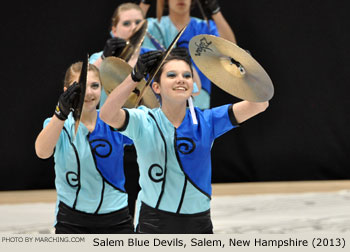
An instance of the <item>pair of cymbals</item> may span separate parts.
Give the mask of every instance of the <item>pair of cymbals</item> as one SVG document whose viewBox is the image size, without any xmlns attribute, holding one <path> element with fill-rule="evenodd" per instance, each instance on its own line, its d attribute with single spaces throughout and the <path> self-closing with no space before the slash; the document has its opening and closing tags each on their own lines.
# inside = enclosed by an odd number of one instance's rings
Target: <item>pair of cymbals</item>
<svg viewBox="0 0 350 252">
<path fill-rule="evenodd" d="M 261 102 L 270 100 L 273 96 L 274 92 L 274 88 L 271 79 L 263 68 L 249 53 L 233 43 L 217 36 L 201 34 L 192 38 L 189 44 L 189 51 L 194 62 L 204 75 L 220 88 L 230 94 L 241 99 L 254 102 Z"/>
<path fill-rule="evenodd" d="M 128 40 L 126 46 L 118 57 L 111 56 L 104 59 L 100 66 L 100 74 L 103 88 L 108 96 L 112 92 L 114 88 L 121 84 L 132 71 L 132 67 L 127 63 L 132 56 L 140 47 L 144 39 L 147 29 L 147 20 L 144 20 L 136 27 L 131 36 Z M 160 106 L 160 105 L 155 95 L 151 89 L 147 89 L 142 99 L 138 102 L 139 97 L 141 92 L 145 87 L 146 81 L 142 80 L 137 86 L 134 91 L 129 96 L 124 106 L 128 108 L 133 108 L 139 105 L 144 105 L 150 108 L 155 108 Z"/>
<path fill-rule="evenodd" d="M 126 46 L 118 57 L 123 59 L 127 62 L 128 62 L 134 53 L 136 51 L 140 48 L 142 43 L 143 43 L 147 30 L 148 23 L 146 19 L 144 19 L 136 26 L 132 34 L 126 43 Z"/>
<path fill-rule="evenodd" d="M 132 67 L 126 62 L 123 59 L 111 56 L 104 59 L 101 64 L 100 69 L 100 73 L 102 84 L 106 93 L 108 95 L 119 85 L 123 82 L 132 71 Z M 145 105 L 150 108 L 155 108 L 161 106 L 151 88 L 146 89 L 139 104 L 137 101 L 139 97 L 141 92 L 144 89 L 146 82 L 143 78 L 138 84 L 133 92 L 129 96 L 123 107 L 129 108 L 133 108 L 139 105 Z"/>
</svg>

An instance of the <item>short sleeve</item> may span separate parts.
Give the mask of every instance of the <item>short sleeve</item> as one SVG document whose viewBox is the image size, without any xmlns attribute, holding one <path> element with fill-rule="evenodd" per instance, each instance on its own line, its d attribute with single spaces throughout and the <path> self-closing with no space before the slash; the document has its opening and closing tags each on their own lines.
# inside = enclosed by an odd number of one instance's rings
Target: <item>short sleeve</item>
<svg viewBox="0 0 350 252">
<path fill-rule="evenodd" d="M 126 113 L 126 118 L 125 123 L 122 128 L 121 127 L 118 131 L 122 134 L 128 137 L 133 140 L 136 140 L 142 137 L 144 130 L 148 128 L 149 123 L 147 113 L 148 115 L 148 110 L 146 107 L 142 106 L 141 107 L 134 109 L 130 109 L 124 108 L 124 109 Z"/>
<path fill-rule="evenodd" d="M 43 128 L 45 128 L 51 120 L 53 118 L 48 118 L 44 121 L 43 126 Z"/>
<path fill-rule="evenodd" d="M 62 145 L 61 142 L 62 144 L 62 138 L 64 138 L 63 130 L 64 130 L 63 128 L 60 134 L 60 136 L 56 144 L 54 152 L 55 153 L 57 149 L 60 149 Z M 44 121 L 43 125 L 43 129 L 44 128 L 48 125 L 52 118 L 48 118 Z M 66 126 L 66 123 L 65 124 Z"/>
<path fill-rule="evenodd" d="M 217 36 L 219 36 L 218 30 L 216 25 L 214 21 L 213 20 L 209 20 L 209 34 Z"/>
<path fill-rule="evenodd" d="M 220 136 L 230 130 L 238 126 L 238 125 L 232 111 L 232 105 L 228 104 L 229 105 L 225 105 L 217 107 L 207 110 L 205 110 L 206 116 L 210 117 L 210 120 L 212 124 L 212 130 L 214 138 L 216 138 Z"/>
<path fill-rule="evenodd" d="M 90 64 L 94 64 L 98 58 L 100 58 L 103 52 L 101 51 L 102 52 L 95 53 L 90 56 L 89 61 Z"/>
<path fill-rule="evenodd" d="M 123 144 L 126 145 L 133 145 L 133 142 L 129 137 L 123 136 Z"/>
</svg>

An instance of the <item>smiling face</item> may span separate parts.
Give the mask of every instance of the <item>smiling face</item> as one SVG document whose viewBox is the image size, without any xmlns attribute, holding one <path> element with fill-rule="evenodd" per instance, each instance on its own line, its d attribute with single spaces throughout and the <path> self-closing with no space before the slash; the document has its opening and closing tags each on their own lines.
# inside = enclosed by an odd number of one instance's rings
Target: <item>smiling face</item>
<svg viewBox="0 0 350 252">
<path fill-rule="evenodd" d="M 101 82 L 98 73 L 92 70 L 89 70 L 87 76 L 87 80 L 85 96 L 83 107 L 83 112 L 90 112 L 94 111 L 99 103 L 101 94 Z M 75 82 L 79 82 L 79 74 L 81 73 L 76 73 L 71 75 L 70 84 L 71 85 Z M 64 90 L 68 89 L 64 86 Z"/>
<path fill-rule="evenodd" d="M 186 103 L 187 99 L 191 96 L 193 89 L 193 79 L 192 72 L 191 68 L 188 63 L 183 60 L 175 59 L 164 64 L 162 68 L 160 77 L 159 82 L 153 82 L 153 89 L 155 93 L 160 94 L 163 105 L 165 102 Z"/>
<path fill-rule="evenodd" d="M 128 10 L 121 11 L 118 15 L 118 22 L 116 25 L 112 26 L 112 34 L 116 37 L 123 38 L 121 39 L 127 40 L 129 39 L 133 32 L 133 31 L 137 26 L 143 19 L 143 16 L 141 11 L 136 9 L 130 9 Z"/>
</svg>

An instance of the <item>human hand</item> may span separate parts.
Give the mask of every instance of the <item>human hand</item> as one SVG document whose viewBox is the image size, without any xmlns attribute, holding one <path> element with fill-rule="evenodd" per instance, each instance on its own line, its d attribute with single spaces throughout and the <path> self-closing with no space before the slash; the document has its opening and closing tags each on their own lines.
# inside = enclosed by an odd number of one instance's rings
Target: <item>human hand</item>
<svg viewBox="0 0 350 252">
<path fill-rule="evenodd" d="M 163 55 L 161 50 L 156 50 L 154 51 L 150 51 L 139 56 L 138 60 L 131 74 L 131 79 L 132 77 L 133 81 L 138 82 L 142 79 L 148 74 L 149 74 L 159 61 Z"/>
<path fill-rule="evenodd" d="M 202 5 L 206 16 L 209 18 L 213 15 L 219 12 L 220 11 L 220 7 L 217 0 L 199 0 Z"/>
<path fill-rule="evenodd" d="M 63 121 L 65 121 L 73 108 L 76 107 L 75 104 L 76 103 L 78 99 L 77 98 L 81 91 L 80 87 L 77 82 L 75 82 L 67 88 L 60 96 L 58 102 L 56 106 L 55 113 L 56 117 Z"/>
<path fill-rule="evenodd" d="M 115 37 L 107 40 L 103 51 L 102 58 L 103 60 L 105 57 L 114 56 L 118 57 L 126 46 L 126 42 L 124 39 L 116 37 Z"/>
</svg>

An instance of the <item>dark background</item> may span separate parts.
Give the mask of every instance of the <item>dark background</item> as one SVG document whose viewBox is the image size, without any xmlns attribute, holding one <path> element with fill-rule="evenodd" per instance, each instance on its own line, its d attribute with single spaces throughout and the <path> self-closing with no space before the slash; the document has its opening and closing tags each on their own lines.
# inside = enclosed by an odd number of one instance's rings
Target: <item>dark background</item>
<svg viewBox="0 0 350 252">
<path fill-rule="evenodd" d="M 265 68 L 274 83 L 275 94 L 267 111 L 249 120 L 239 128 L 228 133 L 216 140 L 212 150 L 213 182 L 283 181 L 296 180 L 327 180 L 350 179 L 349 89 L 350 45 L 348 7 L 347 0 L 330 1 L 306 0 L 283 1 L 277 0 L 243 0 L 225 1 L 220 2 L 224 15 L 234 31 L 239 46 L 250 51 L 255 59 Z M 43 160 L 36 157 L 34 149 L 35 138 L 40 131 L 45 118 L 52 116 L 57 100 L 62 90 L 62 82 L 65 70 L 72 63 L 82 59 L 86 53 L 91 54 L 102 49 L 109 34 L 110 19 L 116 6 L 124 1 L 65 1 L 11 1 L 1 8 L 1 52 L 2 56 L 1 71 L 1 111 L 0 190 L 39 189 L 54 188 L 54 178 L 53 159 Z M 217 106 L 238 100 L 213 86 L 212 105 Z M 147 16 L 155 16 L 153 7 Z M 194 16 L 199 16 L 195 10 Z"/>
</svg>

